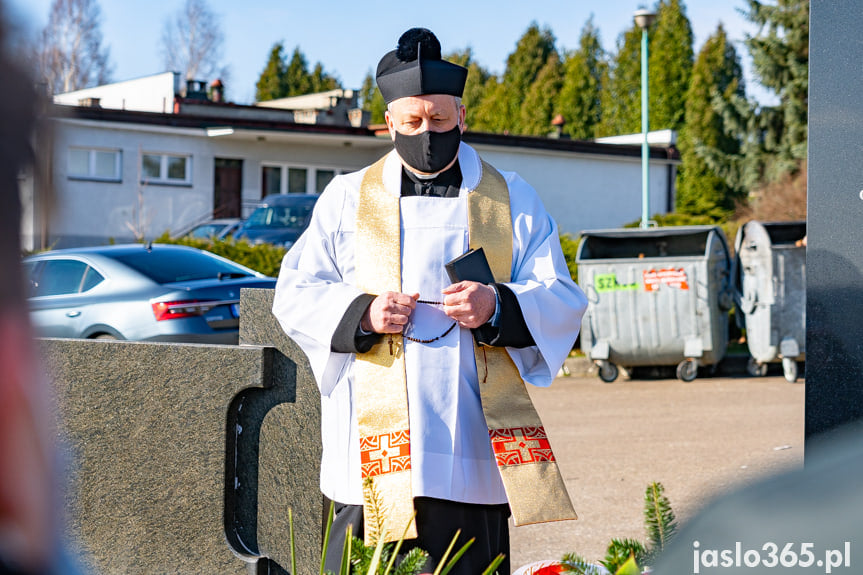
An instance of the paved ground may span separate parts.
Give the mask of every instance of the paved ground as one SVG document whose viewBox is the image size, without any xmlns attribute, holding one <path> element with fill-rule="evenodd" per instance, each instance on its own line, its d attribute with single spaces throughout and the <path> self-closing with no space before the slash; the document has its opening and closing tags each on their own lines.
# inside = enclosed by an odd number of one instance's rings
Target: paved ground
<svg viewBox="0 0 863 575">
<path fill-rule="evenodd" d="M 531 395 L 543 420 L 580 520 L 511 528 L 513 569 L 534 561 L 559 558 L 566 552 L 576 552 L 592 560 L 601 559 L 611 537 L 646 539 L 642 516 L 644 490 L 651 481 L 662 482 L 678 519 L 685 519 L 720 492 L 779 470 L 802 465 L 804 428 L 804 384 L 788 384 L 780 375 L 762 378 L 736 377 L 700 377 L 690 384 L 673 379 L 618 380 L 610 385 L 590 376 L 559 377 L 549 389 L 531 389 Z"/>
</svg>

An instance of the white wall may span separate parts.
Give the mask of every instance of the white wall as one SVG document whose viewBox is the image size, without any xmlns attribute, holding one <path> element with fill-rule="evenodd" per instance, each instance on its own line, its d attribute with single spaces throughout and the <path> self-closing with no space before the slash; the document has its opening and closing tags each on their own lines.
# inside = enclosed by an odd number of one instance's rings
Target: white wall
<svg viewBox="0 0 863 575">
<path fill-rule="evenodd" d="M 100 98 L 100 107 L 115 109 L 162 113 L 173 113 L 174 97 L 179 91 L 179 74 L 172 72 L 167 72 L 161 74 L 60 94 L 54 96 L 54 103 L 59 104 L 77 106 L 81 100 L 89 98 Z"/>
<path fill-rule="evenodd" d="M 243 159 L 242 198 L 247 216 L 251 204 L 261 199 L 261 165 L 272 163 L 353 171 L 370 164 L 391 149 L 390 140 L 351 136 L 280 132 L 237 132 L 229 136 L 207 137 L 204 129 L 177 128 L 145 124 L 112 123 L 101 121 L 64 119 L 56 121 L 53 164 L 56 205 L 49 227 L 49 240 L 56 247 L 101 244 L 112 240 L 119 242 L 134 240 L 133 228 L 140 228 L 146 238 L 153 238 L 167 231 L 174 232 L 211 215 L 213 207 L 214 159 Z M 503 171 L 516 171 L 535 188 L 562 231 L 576 235 L 585 229 L 616 228 L 641 218 L 641 166 L 639 157 L 625 157 L 485 145 L 476 146 L 484 159 Z M 69 146 L 122 150 L 122 182 L 71 179 L 67 173 Z M 139 184 L 139 154 L 143 152 L 190 154 L 193 177 L 189 185 Z M 670 161 L 653 160 L 651 170 L 651 215 L 666 212 Z M 35 247 L 36 239 L 24 237 L 25 247 Z"/>
<path fill-rule="evenodd" d="M 49 243 L 56 248 L 130 241 L 134 240 L 133 228 L 141 230 L 146 238 L 151 239 L 167 231 L 174 232 L 213 214 L 214 158 L 243 159 L 242 198 L 245 205 L 261 199 L 261 163 L 278 163 L 338 169 L 348 171 L 359 169 L 377 159 L 389 149 L 387 142 L 373 142 L 371 147 L 346 146 L 341 139 L 328 138 L 322 143 L 303 141 L 276 141 L 281 135 L 275 134 L 268 140 L 219 138 L 208 138 L 203 129 L 179 128 L 60 119 L 56 124 L 53 152 L 55 204 L 49 228 Z M 121 182 L 74 179 L 68 175 L 68 155 L 70 146 L 122 151 Z M 191 155 L 192 178 L 190 185 L 140 184 L 139 159 L 141 152 Z M 37 247 L 38 239 L 25 234 L 22 240 L 29 249 Z"/>
<path fill-rule="evenodd" d="M 484 159 L 502 171 L 515 171 L 536 189 L 546 208 L 556 221 L 560 231 L 578 235 L 582 230 L 613 228 L 641 219 L 642 207 L 641 158 L 637 157 L 603 156 L 522 149 L 502 149 L 498 147 L 476 146 Z M 650 168 L 650 215 L 667 212 L 668 161 L 660 163 L 654 159 Z"/>
</svg>

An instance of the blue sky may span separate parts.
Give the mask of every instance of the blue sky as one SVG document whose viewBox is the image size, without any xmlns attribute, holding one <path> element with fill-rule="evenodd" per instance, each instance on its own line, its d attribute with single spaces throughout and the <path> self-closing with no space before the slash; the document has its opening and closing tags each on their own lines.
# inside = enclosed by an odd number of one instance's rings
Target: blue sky
<svg viewBox="0 0 863 575">
<path fill-rule="evenodd" d="M 445 52 L 470 46 L 478 62 L 495 74 L 503 71 L 507 57 L 531 22 L 550 27 L 557 40 L 559 49 L 575 49 L 584 24 L 592 15 L 606 50 L 613 50 L 617 37 L 632 24 L 632 13 L 642 5 L 654 6 L 643 0 L 606 0 L 598 2 L 579 0 L 528 0 L 468 1 L 437 0 L 431 3 L 383 2 L 379 0 L 318 2 L 287 0 L 208 0 L 212 9 L 222 20 L 225 37 L 223 59 L 230 72 L 227 98 L 240 103 L 250 103 L 254 97 L 254 86 L 274 43 L 283 41 L 289 53 L 299 45 L 311 66 L 320 61 L 327 71 L 337 76 L 346 88 L 359 88 L 366 73 L 375 67 L 380 57 L 394 46 L 399 34 L 413 26 L 425 26 L 437 33 Z M 120 81 L 165 71 L 158 45 L 165 19 L 182 5 L 182 0 L 100 0 L 104 41 L 110 49 L 114 80 Z M 771 101 L 770 95 L 756 85 L 749 72 L 748 54 L 742 43 L 744 35 L 758 32 L 738 11 L 745 6 L 744 0 L 684 0 L 693 27 L 696 52 L 721 21 L 739 51 L 747 77 L 747 93 L 763 102 Z M 45 25 L 52 0 L 6 0 L 7 12 L 22 28 L 36 31 Z"/>
</svg>

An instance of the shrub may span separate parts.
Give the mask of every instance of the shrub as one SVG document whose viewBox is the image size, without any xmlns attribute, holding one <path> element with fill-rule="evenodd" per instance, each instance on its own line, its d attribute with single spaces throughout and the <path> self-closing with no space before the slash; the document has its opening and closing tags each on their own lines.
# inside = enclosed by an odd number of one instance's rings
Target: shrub
<svg viewBox="0 0 863 575">
<path fill-rule="evenodd" d="M 271 277 L 277 277 L 279 272 L 281 263 L 287 251 L 284 247 L 267 244 L 250 244 L 246 239 L 236 240 L 232 238 L 222 239 L 203 239 L 187 237 L 172 238 L 167 232 L 155 239 L 154 243 L 174 244 L 188 246 L 208 251 Z"/>
<path fill-rule="evenodd" d="M 576 258 L 579 245 L 581 238 L 574 239 L 569 233 L 560 234 L 560 242 L 564 257 L 572 279 L 577 283 L 578 279 L 577 272 Z"/>
</svg>

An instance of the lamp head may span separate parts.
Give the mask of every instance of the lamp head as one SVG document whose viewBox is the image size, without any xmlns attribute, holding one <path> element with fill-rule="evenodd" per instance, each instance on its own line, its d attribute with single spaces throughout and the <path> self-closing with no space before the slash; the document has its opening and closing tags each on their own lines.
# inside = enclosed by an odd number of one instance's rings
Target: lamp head
<svg viewBox="0 0 863 575">
<path fill-rule="evenodd" d="M 656 18 L 656 13 L 655 13 L 643 8 L 641 8 L 634 13 L 634 19 L 637 26 L 643 30 L 648 29 L 654 22 Z"/>
</svg>

